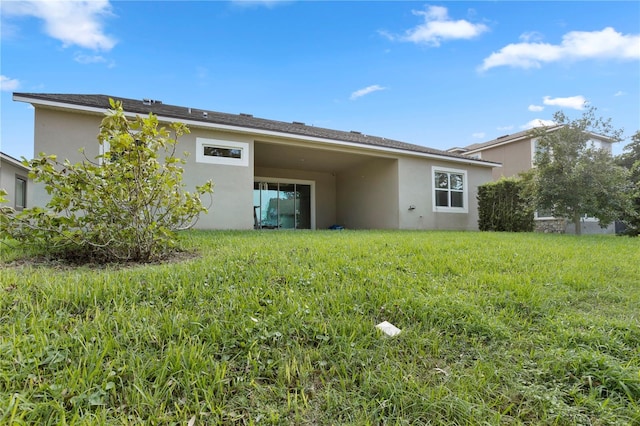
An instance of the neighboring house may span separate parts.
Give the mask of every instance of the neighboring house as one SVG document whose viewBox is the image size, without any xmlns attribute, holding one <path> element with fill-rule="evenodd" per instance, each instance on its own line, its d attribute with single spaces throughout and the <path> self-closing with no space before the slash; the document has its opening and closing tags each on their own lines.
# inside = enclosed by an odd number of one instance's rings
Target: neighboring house
<svg viewBox="0 0 640 426">
<path fill-rule="evenodd" d="M 197 227 L 207 229 L 246 229 L 261 228 L 326 229 L 336 224 L 352 229 L 438 229 L 477 230 L 478 215 L 476 198 L 478 186 L 492 180 L 492 170 L 497 164 L 456 154 L 360 133 L 321 128 L 298 122 L 282 122 L 253 117 L 249 114 L 229 114 L 193 108 L 168 105 L 156 100 L 137 100 L 113 97 L 121 101 L 128 116 L 155 114 L 164 123 L 178 121 L 186 124 L 192 132 L 180 139 L 177 152 L 190 151 L 183 176 L 187 189 L 210 179 L 215 183 L 212 208 L 200 218 Z M 109 106 L 109 96 L 95 95 L 14 93 L 14 100 L 33 104 L 35 111 L 34 152 L 44 152 L 75 162 L 84 160 L 79 148 L 84 148 L 89 159 L 101 153 L 97 137 L 100 123 Z M 34 185 L 32 198 L 35 205 L 44 205 L 48 198 L 41 185 Z"/>
<path fill-rule="evenodd" d="M 527 130 L 516 133 L 502 136 L 487 142 L 470 145 L 466 147 L 449 149 L 447 152 L 461 154 L 475 159 L 501 163 L 502 167 L 493 169 L 493 179 L 497 180 L 503 177 L 511 177 L 516 176 L 520 173 L 529 170 L 535 166 L 535 153 L 537 149 L 537 141 L 531 134 L 531 130 Z M 551 227 L 558 231 L 574 233 L 574 225 L 570 223 L 565 224 L 564 221 L 559 221 L 547 214 L 536 214 L 537 226 L 545 230 Z M 595 218 L 584 218 L 582 233 L 614 233 L 614 226 L 602 229 Z M 597 148 L 604 149 L 611 153 L 613 141 L 600 135 L 591 134 L 590 143 Z M 557 125 L 546 128 L 549 133 L 558 130 L 561 126 Z M 563 229 L 557 229 L 559 225 Z"/>
<path fill-rule="evenodd" d="M 29 168 L 24 166 L 20 161 L 4 153 L 0 152 L 0 188 L 7 190 L 7 202 L 2 205 L 11 207 L 17 210 L 21 210 L 28 206 L 29 184 L 29 177 L 28 179 Z"/>
</svg>

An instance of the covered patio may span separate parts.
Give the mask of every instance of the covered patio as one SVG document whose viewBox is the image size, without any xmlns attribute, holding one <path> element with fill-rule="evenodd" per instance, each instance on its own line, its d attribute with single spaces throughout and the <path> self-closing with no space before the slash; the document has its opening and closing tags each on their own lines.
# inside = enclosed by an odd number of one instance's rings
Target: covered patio
<svg viewBox="0 0 640 426">
<path fill-rule="evenodd" d="M 254 227 L 261 229 L 326 229 L 335 224 L 354 229 L 383 228 L 398 228 L 398 174 L 397 159 L 350 149 L 296 144 L 255 141 L 254 146 Z"/>
</svg>

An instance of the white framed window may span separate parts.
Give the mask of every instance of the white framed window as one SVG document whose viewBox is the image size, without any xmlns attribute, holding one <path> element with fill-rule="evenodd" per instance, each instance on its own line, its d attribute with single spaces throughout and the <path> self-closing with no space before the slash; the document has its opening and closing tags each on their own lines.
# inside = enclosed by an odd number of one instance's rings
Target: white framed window
<svg viewBox="0 0 640 426">
<path fill-rule="evenodd" d="M 432 168 L 433 183 L 432 196 L 434 212 L 468 213 L 468 193 L 467 170 L 446 168 L 434 166 Z"/>
<path fill-rule="evenodd" d="M 27 199 L 27 178 L 20 176 L 15 176 L 15 210 L 22 210 L 27 207 L 26 203 Z"/>
<path fill-rule="evenodd" d="M 205 163 L 227 165 L 242 166 L 247 167 L 249 162 L 248 160 L 249 154 L 249 143 L 202 138 L 196 138 L 196 162 Z"/>
</svg>

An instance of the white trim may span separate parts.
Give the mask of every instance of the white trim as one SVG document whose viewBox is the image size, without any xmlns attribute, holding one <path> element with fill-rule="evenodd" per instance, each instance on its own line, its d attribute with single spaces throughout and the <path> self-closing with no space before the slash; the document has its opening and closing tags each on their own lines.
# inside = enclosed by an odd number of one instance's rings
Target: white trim
<svg viewBox="0 0 640 426">
<path fill-rule="evenodd" d="M 437 166 L 432 166 L 431 174 L 432 184 L 432 211 L 438 213 L 468 213 L 468 178 L 466 170 Z M 436 205 L 436 191 L 435 172 L 454 173 L 463 175 L 463 207 L 444 207 Z"/>
<path fill-rule="evenodd" d="M 254 176 L 254 182 L 278 183 L 291 184 L 297 184 L 310 185 L 311 198 L 310 203 L 310 226 L 312 230 L 316 230 L 316 196 L 315 191 L 316 181 L 310 180 L 291 179 L 285 178 L 263 177 L 258 176 Z"/>
<path fill-rule="evenodd" d="M 11 164 L 16 167 L 21 169 L 28 173 L 30 170 L 30 168 L 23 165 L 21 161 L 12 157 L 7 154 L 0 152 L 0 158 L 4 161 Z"/>
<path fill-rule="evenodd" d="M 529 133 L 510 139 L 507 136 L 504 141 L 500 141 L 496 140 L 496 143 L 480 147 L 466 151 L 465 155 L 472 153 L 479 152 L 515 142 L 517 142 L 527 138 L 531 138 L 531 133 L 535 128 L 531 128 Z M 618 142 L 604 136 L 598 135 L 592 132 L 586 131 L 585 133 L 589 134 L 596 139 L 604 143 L 608 143 L 610 147 L 614 143 Z M 553 127 L 548 130 L 547 133 L 551 132 L 556 131 L 563 127 L 562 125 L 556 125 L 556 127 Z"/>
<path fill-rule="evenodd" d="M 225 140 L 206 138 L 196 137 L 196 162 L 203 163 L 223 165 L 248 167 L 249 163 L 249 144 L 244 142 L 238 142 Z M 204 147 L 208 146 L 230 149 L 239 149 L 241 152 L 241 159 L 234 158 L 222 157 L 208 156 L 204 154 Z"/>
<path fill-rule="evenodd" d="M 209 123 L 195 120 L 186 120 L 179 118 L 156 115 L 159 121 L 168 122 L 180 122 L 190 127 L 196 127 L 234 132 L 253 135 L 277 137 L 286 139 L 327 144 L 335 146 L 355 148 L 359 150 L 407 155 L 422 158 L 436 159 L 450 162 L 474 165 L 491 168 L 503 166 L 499 163 L 493 163 L 486 161 L 481 161 L 468 158 L 459 158 L 407 150 L 348 142 L 325 138 L 301 135 L 297 135 L 289 133 L 213 123 Z M 13 100 L 44 106 L 56 107 L 64 109 L 98 113 L 103 114 L 109 110 L 106 108 L 99 108 L 83 106 L 68 103 L 47 101 L 14 95 Z M 130 113 L 125 111 L 125 116 L 134 117 L 140 114 L 134 113 Z"/>
<path fill-rule="evenodd" d="M 469 154 L 464 154 L 462 155 L 466 155 L 470 158 L 480 160 L 482 159 L 482 152 L 480 151 L 475 153 Z"/>
<path fill-rule="evenodd" d="M 14 206 L 15 210 L 20 211 L 27 208 L 28 194 L 28 185 L 29 179 L 21 174 L 15 173 L 14 192 L 15 190 L 14 199 Z M 23 182 L 22 191 L 18 191 L 18 181 Z M 21 195 L 23 205 L 18 205 L 18 200 Z"/>
</svg>

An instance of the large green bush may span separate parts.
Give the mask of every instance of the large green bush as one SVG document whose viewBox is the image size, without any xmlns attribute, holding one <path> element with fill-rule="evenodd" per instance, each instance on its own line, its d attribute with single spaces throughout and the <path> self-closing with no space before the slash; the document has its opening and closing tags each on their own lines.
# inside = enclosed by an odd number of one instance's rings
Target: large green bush
<svg viewBox="0 0 640 426">
<path fill-rule="evenodd" d="M 177 248 L 175 231 L 192 227 L 201 213 L 207 210 L 199 197 L 212 193 L 212 182 L 207 182 L 191 193 L 184 191 L 182 178 L 184 159 L 175 156 L 178 137 L 190 131 L 183 123 L 171 123 L 168 129 L 159 125 L 157 117 L 151 114 L 146 118 L 138 116 L 131 120 L 125 116 L 121 102 L 111 101 L 111 108 L 102 121 L 97 142 L 102 145 L 104 154 L 73 164 L 67 160 L 59 162 L 56 156 L 42 153 L 37 158 L 24 163 L 31 168 L 30 177 L 36 182 L 41 182 L 51 197 L 45 208 L 35 207 L 16 212 L 11 209 L 2 210 L 0 218 L 0 232 L 55 257 L 79 262 L 92 261 L 148 261 L 162 258 Z"/>
<path fill-rule="evenodd" d="M 534 205 L 526 194 L 526 184 L 524 180 L 517 178 L 502 178 L 501 180 L 478 186 L 479 230 L 486 231 L 531 232 L 534 228 Z"/>
<path fill-rule="evenodd" d="M 625 189 L 630 196 L 631 200 L 630 208 L 622 214 L 621 219 L 625 226 L 623 233 L 630 236 L 640 236 L 640 131 L 637 131 L 631 138 L 631 142 L 623 148 L 624 153 L 616 158 L 616 163 L 628 170 L 629 174 L 628 176 L 629 180 Z"/>
</svg>

